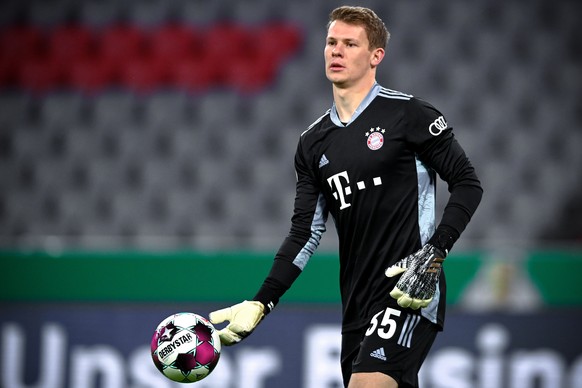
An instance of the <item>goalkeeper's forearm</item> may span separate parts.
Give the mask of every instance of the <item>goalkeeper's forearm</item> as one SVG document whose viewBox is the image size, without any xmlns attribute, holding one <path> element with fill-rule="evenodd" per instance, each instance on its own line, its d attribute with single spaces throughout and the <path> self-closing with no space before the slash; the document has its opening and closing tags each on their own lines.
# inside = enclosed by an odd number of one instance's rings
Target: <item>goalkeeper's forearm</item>
<svg viewBox="0 0 582 388">
<path fill-rule="evenodd" d="M 272 266 L 269 274 L 253 299 L 262 303 L 265 307 L 265 314 L 268 314 L 277 304 L 279 300 L 290 287 L 300 274 L 301 270 L 291 262 L 283 259 L 275 259 Z"/>
<path fill-rule="evenodd" d="M 301 272 L 299 268 L 289 261 L 279 259 L 275 259 L 270 272 L 252 301 L 245 301 L 234 306 L 210 313 L 209 319 L 213 324 L 217 324 L 227 321 L 231 322 L 223 329 L 218 331 L 221 341 L 224 345 L 232 345 L 238 343 L 252 333 L 256 327 L 265 316 L 270 313 L 278 302 L 280 298 L 287 290 Z"/>
</svg>

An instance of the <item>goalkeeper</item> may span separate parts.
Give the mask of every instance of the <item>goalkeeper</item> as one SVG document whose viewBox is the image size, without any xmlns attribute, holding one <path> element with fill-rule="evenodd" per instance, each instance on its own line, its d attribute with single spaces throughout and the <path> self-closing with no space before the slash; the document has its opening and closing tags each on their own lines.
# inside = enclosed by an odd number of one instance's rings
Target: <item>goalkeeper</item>
<svg viewBox="0 0 582 388">
<path fill-rule="evenodd" d="M 345 387 L 417 387 L 419 369 L 444 323 L 446 286 L 442 266 L 446 256 L 468 223 L 481 200 L 482 189 L 474 170 L 443 115 L 429 103 L 410 95 L 385 88 L 376 83 L 376 71 L 384 56 L 389 34 L 382 20 L 371 9 L 345 6 L 333 10 L 328 24 L 324 53 L 326 75 L 332 84 L 333 102 L 331 109 L 309 126 L 300 137 L 295 156 L 295 167 L 297 174 L 296 195 L 290 232 L 276 254 L 270 272 L 253 299 L 209 314 L 213 323 L 229 322 L 220 332 L 222 342 L 226 345 L 236 344 L 250 334 L 264 317 L 269 314 L 305 267 L 318 245 L 325 230 L 328 215 L 332 216 L 339 239 L 340 287 L 342 302 L 342 338 L 341 365 Z M 450 195 L 439 224 L 435 212 L 435 187 L 437 174 L 447 183 Z"/>
</svg>

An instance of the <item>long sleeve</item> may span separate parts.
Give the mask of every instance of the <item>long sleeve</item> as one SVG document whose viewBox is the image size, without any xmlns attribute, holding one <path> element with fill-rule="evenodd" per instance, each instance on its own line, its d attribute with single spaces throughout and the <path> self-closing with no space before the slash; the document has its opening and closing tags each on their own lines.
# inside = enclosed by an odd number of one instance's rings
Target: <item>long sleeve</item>
<svg viewBox="0 0 582 388">
<path fill-rule="evenodd" d="M 265 306 L 268 313 L 277 304 L 281 296 L 286 292 L 301 273 L 303 269 L 317 248 L 322 235 L 326 231 L 327 209 L 323 197 L 307 162 L 302 152 L 302 146 L 300 141 L 295 158 L 295 166 L 297 175 L 296 194 L 294 209 L 289 235 L 285 238 L 274 259 L 270 272 L 253 300 L 261 301 Z"/>
</svg>

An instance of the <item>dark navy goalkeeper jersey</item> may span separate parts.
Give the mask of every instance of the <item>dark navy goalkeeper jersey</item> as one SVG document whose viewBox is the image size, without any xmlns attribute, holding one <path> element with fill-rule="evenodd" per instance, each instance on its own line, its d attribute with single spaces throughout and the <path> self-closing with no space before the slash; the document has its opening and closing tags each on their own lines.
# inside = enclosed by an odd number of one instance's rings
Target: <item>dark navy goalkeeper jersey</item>
<svg viewBox="0 0 582 388">
<path fill-rule="evenodd" d="M 455 138 L 443 115 L 428 103 L 409 95 L 384 88 L 376 83 L 348 123 L 341 122 L 334 106 L 314 123 L 301 135 L 295 157 L 297 178 L 296 197 L 290 232 L 277 253 L 270 273 L 256 298 L 272 307 L 304 268 L 315 251 L 326 228 L 327 219 L 330 215 L 339 236 L 340 286 L 343 310 L 343 331 L 364 327 L 373 314 L 390 305 L 397 307 L 396 301 L 388 295 L 399 278 L 385 278 L 385 269 L 399 260 L 421 248 L 433 235 L 436 229 L 435 198 L 436 173 L 448 183 L 451 194 L 440 224 L 458 237 L 469 221 L 481 197 L 481 188 L 473 168 Z M 442 327 L 444 317 L 445 285 L 443 270 L 435 298 L 420 314 Z"/>
</svg>

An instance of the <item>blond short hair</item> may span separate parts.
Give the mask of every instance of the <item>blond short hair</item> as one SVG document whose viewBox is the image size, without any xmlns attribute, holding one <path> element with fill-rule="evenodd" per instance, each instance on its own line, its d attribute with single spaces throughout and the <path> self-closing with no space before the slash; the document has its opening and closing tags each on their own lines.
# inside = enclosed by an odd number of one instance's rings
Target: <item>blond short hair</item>
<svg viewBox="0 0 582 388">
<path fill-rule="evenodd" d="M 390 35 L 384 23 L 375 12 L 368 8 L 356 6 L 343 6 L 335 9 L 329 14 L 328 30 L 332 22 L 337 21 L 341 21 L 345 23 L 362 26 L 365 29 L 369 43 L 369 49 L 372 50 L 378 48 L 386 48 Z"/>
</svg>

